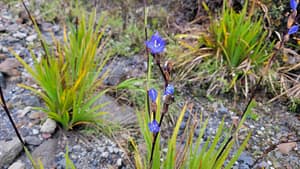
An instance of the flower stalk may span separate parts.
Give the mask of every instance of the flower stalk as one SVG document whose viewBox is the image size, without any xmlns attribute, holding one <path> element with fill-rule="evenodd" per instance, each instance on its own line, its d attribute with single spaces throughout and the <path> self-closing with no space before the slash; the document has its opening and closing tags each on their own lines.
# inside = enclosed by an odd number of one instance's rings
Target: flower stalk
<svg viewBox="0 0 300 169">
<path fill-rule="evenodd" d="M 153 59 L 156 65 L 159 69 L 164 81 L 164 86 L 163 105 L 162 112 L 160 118 L 159 123 L 157 123 L 156 118 L 156 102 L 157 92 L 153 89 L 147 90 L 148 98 L 147 97 L 148 110 L 149 118 L 153 120 L 148 125 L 150 130 L 153 134 L 152 144 L 149 163 L 149 168 L 151 169 L 152 167 L 153 157 L 154 151 L 158 136 L 160 132 L 161 125 L 165 115 L 168 111 L 168 108 L 171 103 L 174 102 L 174 89 L 173 85 L 169 84 L 170 82 L 170 78 L 171 68 L 170 63 L 166 62 L 165 66 L 163 68 L 161 65 L 161 54 L 164 50 L 165 46 L 165 42 L 160 36 L 158 32 L 156 32 L 151 38 L 150 40 L 145 42 L 147 49 L 146 51 L 148 56 L 148 70 L 150 69 L 151 65 L 151 61 L 149 58 L 149 54 L 150 52 L 153 57 Z M 151 113 L 153 113 L 153 117 L 151 118 Z M 150 104 L 151 106 L 151 110 L 149 110 Z M 150 72 L 152 71 L 148 71 L 148 73 Z M 151 104 L 150 102 L 151 99 Z"/>
</svg>

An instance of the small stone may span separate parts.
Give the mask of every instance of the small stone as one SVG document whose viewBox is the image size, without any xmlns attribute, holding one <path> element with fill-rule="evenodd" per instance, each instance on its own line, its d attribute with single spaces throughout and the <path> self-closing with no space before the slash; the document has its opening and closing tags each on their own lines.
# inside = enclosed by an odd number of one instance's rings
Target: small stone
<svg viewBox="0 0 300 169">
<path fill-rule="evenodd" d="M 180 130 L 184 130 L 186 126 L 186 122 L 184 121 L 182 121 L 180 126 Z"/>
<path fill-rule="evenodd" d="M 25 41 L 32 42 L 37 39 L 37 34 L 34 34 L 29 36 L 25 39 L 27 40 Z"/>
<path fill-rule="evenodd" d="M 190 112 L 187 110 L 184 115 L 184 119 L 187 120 L 188 120 L 189 116 L 190 116 Z"/>
<path fill-rule="evenodd" d="M 55 129 L 56 129 L 56 125 L 57 125 L 55 121 L 49 118 L 48 118 L 42 126 L 41 128 L 41 132 L 43 133 L 47 133 L 51 134 L 54 133 Z"/>
<path fill-rule="evenodd" d="M 45 113 L 41 112 L 31 112 L 29 115 L 29 119 L 33 120 L 37 119 L 41 119 L 45 117 Z"/>
<path fill-rule="evenodd" d="M 32 134 L 34 135 L 38 135 L 39 134 L 39 130 L 35 129 L 32 129 Z"/>
<path fill-rule="evenodd" d="M 22 161 L 18 160 L 18 161 L 13 163 L 8 169 L 25 169 L 25 165 Z"/>
<path fill-rule="evenodd" d="M 106 158 L 108 158 L 109 154 L 109 152 L 103 152 L 101 155 L 101 157 Z"/>
<path fill-rule="evenodd" d="M 268 164 L 271 165 L 272 165 L 272 162 L 271 161 L 267 161 Z"/>
<path fill-rule="evenodd" d="M 21 118 L 25 116 L 28 112 L 30 112 L 32 107 L 28 106 L 23 109 L 18 111 L 17 113 L 19 118 Z"/>
<path fill-rule="evenodd" d="M 55 33 L 56 33 L 60 30 L 60 26 L 59 25 L 55 25 L 52 27 L 52 31 Z"/>
<path fill-rule="evenodd" d="M 229 113 L 228 109 L 225 107 L 224 106 L 222 103 L 220 106 L 220 108 L 218 108 L 218 112 L 221 114 L 225 114 Z"/>
<path fill-rule="evenodd" d="M 29 96 L 22 98 L 22 100 L 24 104 L 24 105 L 31 106 L 35 107 L 40 106 L 40 101 L 38 97 L 33 95 L 29 95 Z"/>
<path fill-rule="evenodd" d="M 259 130 L 258 129 L 257 134 L 262 135 L 263 135 L 263 132 Z"/>
<path fill-rule="evenodd" d="M 118 167 L 122 166 L 122 159 L 120 157 L 117 161 L 117 165 Z"/>
<path fill-rule="evenodd" d="M 201 128 L 197 128 L 196 130 L 195 128 L 194 135 L 197 139 L 199 137 L 200 129 Z"/>
<path fill-rule="evenodd" d="M 23 148 L 22 143 L 17 139 L 19 138 L 15 137 L 11 140 L 6 142 L 4 141 L 0 141 L 0 166 L 3 166 L 11 163 L 19 154 L 22 150 Z"/>
<path fill-rule="evenodd" d="M 117 148 L 113 148 L 113 152 L 116 154 L 119 153 L 119 149 Z"/>
<path fill-rule="evenodd" d="M 2 51 L 4 53 L 8 53 L 9 52 L 8 48 L 4 46 L 0 46 L 0 51 Z"/>
<path fill-rule="evenodd" d="M 13 37 L 21 39 L 25 38 L 27 35 L 26 33 L 18 32 L 16 33 L 15 34 L 14 32 Z"/>
<path fill-rule="evenodd" d="M 37 136 L 29 136 L 25 137 L 25 142 L 30 145 L 38 146 L 39 145 L 42 143 L 42 139 L 41 141 Z"/>
<path fill-rule="evenodd" d="M 254 159 L 248 154 L 249 153 L 243 152 L 240 156 L 238 160 L 239 163 L 243 164 L 252 165 L 254 163 Z"/>
<path fill-rule="evenodd" d="M 19 76 L 20 74 L 20 72 L 16 69 L 21 66 L 19 62 L 14 58 L 9 58 L 5 59 L 1 64 L 0 62 L 0 71 L 9 76 Z"/>
<path fill-rule="evenodd" d="M 0 33 L 5 33 L 6 32 L 6 28 L 4 26 L 0 26 Z"/>
<path fill-rule="evenodd" d="M 80 152 L 81 148 L 81 146 L 79 145 L 75 145 L 72 149 L 73 152 Z"/>
</svg>

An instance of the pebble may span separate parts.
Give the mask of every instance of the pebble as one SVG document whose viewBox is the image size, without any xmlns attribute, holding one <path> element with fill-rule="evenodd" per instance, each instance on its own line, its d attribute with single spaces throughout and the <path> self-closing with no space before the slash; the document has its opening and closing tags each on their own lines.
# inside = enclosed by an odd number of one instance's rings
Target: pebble
<svg viewBox="0 0 300 169">
<path fill-rule="evenodd" d="M 55 34 L 56 33 L 60 31 L 60 26 L 59 25 L 56 25 L 52 26 L 52 30 Z"/>
<path fill-rule="evenodd" d="M 229 112 L 227 108 L 225 107 L 224 106 L 222 103 L 218 109 L 218 112 L 221 114 L 227 114 Z"/>
<path fill-rule="evenodd" d="M 271 161 L 267 161 L 268 164 L 271 165 L 272 165 L 272 162 Z"/>
<path fill-rule="evenodd" d="M 34 34 L 29 36 L 25 39 L 27 40 L 25 41 L 32 42 L 37 39 L 37 34 Z"/>
<path fill-rule="evenodd" d="M 106 158 L 108 158 L 109 154 L 108 152 L 103 152 L 101 155 L 101 157 Z"/>
<path fill-rule="evenodd" d="M 41 105 L 40 101 L 38 97 L 31 94 L 30 95 L 26 97 L 22 97 L 22 101 L 24 104 L 24 105 L 28 106 L 37 107 Z"/>
<path fill-rule="evenodd" d="M 51 134 L 54 133 L 55 130 L 57 125 L 55 121 L 49 118 L 44 122 L 44 123 L 41 128 L 40 131 L 43 133 L 47 133 Z"/>
<path fill-rule="evenodd" d="M 257 134 L 262 135 L 263 135 L 263 132 L 259 130 L 258 129 Z"/>
<path fill-rule="evenodd" d="M 23 117 L 29 112 L 30 112 L 32 107 L 28 106 L 23 109 L 18 111 L 17 113 L 19 118 Z"/>
<path fill-rule="evenodd" d="M 114 152 L 112 147 L 108 147 L 108 149 L 109 153 L 113 153 Z"/>
<path fill-rule="evenodd" d="M 38 146 L 39 145 L 43 142 L 42 141 L 39 137 L 35 136 L 26 136 L 25 138 L 25 142 L 30 145 Z"/>
<path fill-rule="evenodd" d="M 122 166 L 122 159 L 120 157 L 117 161 L 117 165 L 118 167 Z"/>
<path fill-rule="evenodd" d="M 26 33 L 18 32 L 16 33 L 15 34 L 14 32 L 13 37 L 21 39 L 25 38 L 27 35 Z"/>
<path fill-rule="evenodd" d="M 33 120 L 40 119 L 46 116 L 45 113 L 41 112 L 33 111 L 35 112 L 31 112 L 29 115 L 29 119 Z"/>
<path fill-rule="evenodd" d="M 34 135 L 38 135 L 39 134 L 39 130 L 35 129 L 32 129 L 32 134 Z"/>
</svg>

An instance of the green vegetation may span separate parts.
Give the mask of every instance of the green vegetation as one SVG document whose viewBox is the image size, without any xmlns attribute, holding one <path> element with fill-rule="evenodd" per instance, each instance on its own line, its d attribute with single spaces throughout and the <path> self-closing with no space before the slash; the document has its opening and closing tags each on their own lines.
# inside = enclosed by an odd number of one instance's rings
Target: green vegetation
<svg viewBox="0 0 300 169">
<path fill-rule="evenodd" d="M 242 63 L 245 62 L 251 67 L 260 65 L 269 58 L 270 55 L 267 50 L 269 46 L 265 43 L 267 32 L 263 30 L 262 19 L 260 19 L 257 21 L 252 21 L 255 19 L 250 16 L 247 16 L 247 2 L 244 8 L 239 13 L 235 12 L 232 8 L 225 7 L 226 3 L 225 2 L 222 15 L 220 20 L 212 22 L 210 30 L 212 34 L 214 42 L 212 47 L 216 50 L 220 50 L 222 54 L 224 60 L 226 60 L 226 65 L 231 69 L 236 69 L 239 67 L 243 66 Z"/>
<path fill-rule="evenodd" d="M 136 109 L 143 105 L 146 110 L 137 113 L 138 123 L 145 146 L 141 149 L 134 140 L 130 140 L 133 146 L 135 165 L 136 169 L 161 169 L 187 168 L 210 169 L 221 168 L 230 169 L 238 159 L 250 139 L 251 133 L 247 135 L 238 148 L 233 147 L 238 140 L 235 139 L 247 118 L 258 121 L 260 114 L 252 113 L 251 109 L 255 106 L 254 95 L 250 99 L 239 123 L 235 123 L 228 129 L 223 119 L 220 123 L 214 135 L 209 135 L 207 140 L 203 139 L 209 119 L 196 119 L 197 115 L 188 119 L 183 134 L 179 137 L 179 131 L 184 115 L 187 110 L 187 104 L 181 110 L 171 136 L 167 138 L 166 145 L 161 144 L 163 117 L 169 115 L 170 111 L 178 112 L 178 110 L 168 106 L 174 102 L 175 92 L 174 86 L 187 85 L 201 82 L 200 87 L 204 88 L 208 99 L 215 101 L 215 97 L 210 94 L 216 91 L 224 93 L 233 90 L 237 93 L 242 91 L 246 97 L 251 88 L 259 86 L 262 79 L 271 81 L 271 86 L 274 90 L 285 89 L 279 96 L 286 94 L 293 100 L 289 107 L 291 111 L 299 112 L 299 105 L 298 92 L 300 88 L 298 79 L 295 75 L 299 68 L 299 64 L 290 68 L 286 66 L 269 72 L 265 70 L 270 68 L 272 57 L 279 53 L 273 52 L 274 42 L 270 42 L 268 34 L 263 25 L 263 18 L 254 15 L 248 11 L 248 0 L 240 11 L 236 11 L 224 3 L 222 12 L 216 20 L 210 14 L 210 22 L 205 30 L 176 35 L 177 41 L 170 37 L 167 42 L 156 32 L 148 42 L 144 35 L 143 26 L 151 34 L 148 30 L 147 9 L 145 9 L 145 20 L 144 25 L 127 20 L 123 13 L 110 14 L 106 12 L 102 13 L 102 17 L 98 20 L 95 10 L 87 17 L 85 12 L 81 12 L 79 17 L 75 17 L 80 13 L 78 9 L 85 1 L 71 1 L 66 4 L 69 8 L 61 12 L 58 7 L 66 0 L 55 0 L 48 3 L 36 4 L 31 0 L 31 7 L 35 8 L 39 6 L 43 18 L 47 21 L 54 21 L 67 13 L 64 19 L 71 21 L 70 28 L 65 28 L 63 43 L 53 37 L 53 47 L 49 47 L 44 41 L 37 24 L 33 21 L 44 50 L 44 57 L 38 58 L 32 51 L 33 67 L 16 54 L 16 57 L 30 74 L 38 85 L 38 88 L 21 84 L 20 86 L 31 91 L 42 99 L 47 107 L 35 108 L 46 113 L 48 117 L 55 120 L 66 130 L 71 130 L 75 126 L 85 124 L 97 124 L 97 129 L 101 128 L 103 132 L 111 132 L 115 126 L 108 124 L 103 117 L 105 113 L 100 110 L 106 104 L 96 105 L 97 100 L 109 90 L 102 86 L 103 79 L 110 73 L 104 71 L 104 67 L 112 56 L 123 56 L 128 57 L 144 51 L 148 57 L 148 70 L 146 79 L 128 79 L 111 88 L 117 90 L 130 90 L 122 95 L 133 102 Z M 24 147 L 27 155 L 35 169 L 43 168 L 42 162 L 33 160 L 28 150 Z M 163 54 L 166 44 L 170 44 L 166 53 L 175 60 L 174 65 L 176 72 L 172 71 L 173 65 Z M 67 168 L 75 169 L 75 164 L 70 160 L 67 147 L 65 156 Z M 99 131 L 93 128 L 86 128 L 83 133 L 97 135 Z M 152 69 L 162 74 L 162 78 L 152 79 Z M 160 23 L 157 18 L 152 18 L 152 27 L 159 27 Z M 199 134 L 195 139 L 194 134 L 198 124 L 200 128 Z M 164 86 L 164 90 L 158 92 L 154 89 Z M 102 29 L 102 22 L 109 26 Z M 120 3 L 124 6 L 132 0 Z M 208 7 L 203 3 L 204 8 L 210 13 Z M 283 46 L 285 41 L 281 41 L 279 49 Z M 163 78 L 164 85 L 157 82 Z M 171 77 L 171 73 L 176 76 L 174 81 Z M 292 84 L 286 88 L 285 83 Z M 196 91 L 203 92 L 202 88 Z M 145 147 L 147 152 L 142 152 Z M 282 82 L 276 82 L 280 78 Z M 168 149 L 164 153 L 162 149 Z M 297 33 L 298 28 L 293 33 Z M 166 64 L 162 63 L 167 60 Z"/>
<path fill-rule="evenodd" d="M 196 123 L 186 127 L 183 134 L 184 138 L 178 138 L 179 127 L 181 123 L 186 109 L 186 105 L 182 110 L 174 128 L 171 138 L 167 141 L 168 147 L 166 156 L 163 156 L 162 150 L 163 148 L 157 143 L 155 148 L 152 168 L 162 168 L 166 169 L 181 168 L 201 168 L 205 169 L 222 168 L 230 169 L 238 158 L 246 146 L 251 134 L 249 133 L 244 141 L 231 157 L 229 154 L 233 149 L 235 141 L 231 136 L 236 134 L 255 105 L 255 102 L 252 102 L 246 112 L 236 129 L 233 131 L 231 126 L 230 132 L 224 132 L 224 121 L 221 122 L 218 128 L 215 136 L 210 136 L 205 142 L 202 138 L 208 122 L 208 118 L 204 121 L 200 119 L 201 128 L 199 135 L 196 139 L 196 142 L 193 142 L 194 130 L 197 126 Z M 137 169 L 148 168 L 150 167 L 149 160 L 153 134 L 149 130 L 147 125 L 150 121 L 146 113 L 137 113 L 140 128 L 146 145 L 147 151 L 145 155 L 141 154 L 135 143 L 133 143 L 135 150 L 135 163 Z M 185 144 L 179 145 L 178 140 L 185 140 Z M 228 163 L 224 163 L 230 156 L 231 158 Z M 160 104 L 160 98 L 156 103 Z M 161 165 L 161 158 L 164 159 Z"/>
<path fill-rule="evenodd" d="M 99 75 L 110 55 L 103 54 L 97 57 L 97 53 L 103 46 L 99 44 L 103 34 L 100 30 L 101 20 L 99 20 L 96 28 L 94 29 L 96 13 L 92 13 L 87 22 L 84 12 L 80 18 L 79 24 L 71 27 L 71 31 L 68 35 L 65 29 L 64 42 L 62 46 L 55 38 L 56 51 L 54 51 L 50 54 L 49 49 L 45 43 L 45 56 L 39 61 L 32 52 L 32 56 L 34 64 L 32 69 L 21 57 L 16 56 L 19 61 L 21 62 L 37 83 L 42 90 L 40 91 L 29 86 L 21 85 L 23 87 L 30 90 L 41 97 L 46 104 L 46 108 L 38 108 L 46 113 L 51 118 L 60 123 L 64 129 L 71 129 L 76 125 L 91 123 L 97 123 L 103 125 L 103 119 L 100 117 L 105 113 L 98 110 L 104 105 L 94 105 L 95 101 L 104 94 L 106 90 L 98 91 L 106 74 L 104 72 L 100 78 Z"/>
<path fill-rule="evenodd" d="M 194 81 L 204 79 L 210 85 L 208 91 L 216 89 L 226 91 L 232 88 L 236 90 L 238 86 L 242 87 L 244 90 L 244 94 L 247 95 L 251 84 L 254 84 L 256 77 L 257 79 L 256 73 L 263 67 L 265 62 L 270 58 L 273 45 L 272 43 L 266 43 L 267 37 L 267 32 L 263 29 L 262 18 L 257 19 L 251 15 L 247 15 L 247 2 L 240 12 L 235 11 L 224 3 L 223 10 L 219 19 L 213 20 L 211 15 L 211 21 L 208 32 L 201 32 L 196 35 L 193 34 L 177 35 L 177 38 L 185 38 L 198 40 L 197 45 L 191 45 L 184 41 L 180 42 L 183 47 L 187 48 L 188 52 L 176 58 L 176 65 L 174 65 L 180 69 L 179 75 L 185 78 L 180 77 L 179 80 L 190 79 Z M 236 85 L 237 81 L 242 85 Z M 210 10 L 204 5 L 208 11 Z"/>
</svg>

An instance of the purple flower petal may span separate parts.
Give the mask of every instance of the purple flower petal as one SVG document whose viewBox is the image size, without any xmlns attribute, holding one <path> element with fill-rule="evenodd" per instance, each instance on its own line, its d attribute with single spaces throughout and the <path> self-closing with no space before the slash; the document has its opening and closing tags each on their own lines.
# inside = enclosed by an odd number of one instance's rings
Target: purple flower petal
<svg viewBox="0 0 300 169">
<path fill-rule="evenodd" d="M 173 85 L 169 84 L 168 85 L 164 93 L 164 95 L 174 95 L 174 90 L 175 90 Z"/>
<path fill-rule="evenodd" d="M 145 43 L 147 47 L 148 48 L 149 48 L 152 54 L 156 54 L 161 53 L 164 51 L 165 46 L 165 42 L 160 36 L 158 32 L 157 32 L 153 35 L 152 36 L 150 40 L 145 42 Z"/>
<path fill-rule="evenodd" d="M 296 33 L 298 31 L 299 27 L 298 25 L 295 25 L 293 26 L 289 29 L 288 34 L 289 35 Z"/>
<path fill-rule="evenodd" d="M 154 120 L 150 123 L 148 123 L 149 130 L 154 133 L 158 133 L 160 129 L 159 125 L 156 120 Z"/>
<path fill-rule="evenodd" d="M 291 6 L 292 10 L 296 10 L 297 8 L 298 3 L 297 2 L 296 0 L 290 0 L 290 8 Z"/>
<path fill-rule="evenodd" d="M 148 92 L 148 94 L 152 102 L 155 102 L 157 98 L 158 93 L 157 92 L 154 88 L 151 88 Z"/>
</svg>

